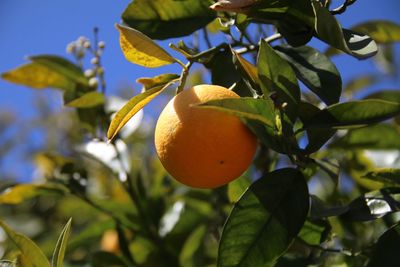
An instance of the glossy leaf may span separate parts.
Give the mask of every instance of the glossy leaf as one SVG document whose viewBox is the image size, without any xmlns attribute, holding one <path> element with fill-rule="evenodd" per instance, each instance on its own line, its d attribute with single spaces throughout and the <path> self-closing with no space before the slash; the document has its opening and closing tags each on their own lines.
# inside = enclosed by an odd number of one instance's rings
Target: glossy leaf
<svg viewBox="0 0 400 267">
<path fill-rule="evenodd" d="M 157 44 L 151 39 L 139 31 L 122 25 L 116 24 L 117 29 L 120 33 L 120 46 L 123 52 L 126 59 L 132 63 L 140 65 L 149 68 L 153 68 L 162 66 L 174 63 L 175 59 L 166 51 Z"/>
<path fill-rule="evenodd" d="M 329 145 L 332 148 L 355 149 L 400 149 L 400 132 L 396 128 L 391 125 L 387 124 L 378 124 L 372 126 L 349 130 L 345 135 L 337 139 Z"/>
<path fill-rule="evenodd" d="M 400 169 L 390 168 L 380 168 L 382 169 L 377 169 L 369 172 L 364 175 L 363 178 L 371 179 L 372 180 L 381 182 L 388 186 L 400 186 Z"/>
<path fill-rule="evenodd" d="M 394 267 L 398 266 L 399 260 L 399 250 L 398 250 L 400 242 L 400 224 L 398 223 L 393 226 L 380 236 L 377 242 L 374 247 L 370 260 L 367 267 L 379 267 L 383 266 L 388 267 Z"/>
<path fill-rule="evenodd" d="M 364 126 L 379 122 L 400 114 L 400 104 L 388 101 L 369 99 L 371 100 L 355 101 L 351 101 L 332 105 L 319 112 L 308 121 L 305 125 L 306 128 L 316 127 L 341 128 L 347 128 Z"/>
<path fill-rule="evenodd" d="M 66 106 L 78 108 L 91 108 L 96 106 L 101 105 L 105 102 L 105 98 L 103 94 L 99 92 L 95 91 L 94 91 L 83 94 L 82 96 L 81 96 L 72 100 L 73 101 L 67 102 L 65 104 Z"/>
<path fill-rule="evenodd" d="M 5 204 L 12 204 L 14 205 L 41 195 L 52 195 L 61 196 L 67 193 L 68 191 L 64 186 L 53 184 L 41 184 L 43 185 L 35 184 L 20 184 L 7 189 L 0 195 L 0 203 Z"/>
<path fill-rule="evenodd" d="M 314 10 L 316 18 L 315 26 L 315 30 L 317 37 L 330 45 L 359 59 L 365 59 L 375 55 L 378 50 L 377 45 L 374 40 L 370 37 L 366 35 L 360 34 L 350 30 L 342 29 L 340 25 L 337 21 L 335 17 L 331 14 L 327 8 L 323 7 L 320 2 L 313 0 L 312 3 Z"/>
<path fill-rule="evenodd" d="M 162 74 L 154 77 L 147 77 L 139 78 L 135 81 L 138 83 L 141 83 L 143 86 L 144 90 L 148 90 L 154 88 L 154 87 L 163 86 L 169 82 L 173 80 L 178 79 L 180 76 L 176 74 Z"/>
<path fill-rule="evenodd" d="M 306 46 L 295 48 L 288 46 L 278 46 L 274 48 L 286 59 L 287 59 L 292 66 L 298 78 L 312 91 L 322 100 L 328 105 L 333 104 L 338 102 L 340 98 L 342 86 L 342 81 L 339 73 L 335 65 L 331 62 L 329 58 L 312 47 Z"/>
<path fill-rule="evenodd" d="M 248 120 L 255 121 L 263 124 L 269 127 L 274 127 L 274 114 L 275 114 L 273 106 L 268 101 L 261 99 L 256 99 L 247 97 L 245 98 L 230 98 L 215 100 L 211 100 L 195 106 L 199 108 L 204 108 L 217 110 L 225 112 L 236 116 L 243 119 Z"/>
<path fill-rule="evenodd" d="M 312 206 L 314 206 L 311 210 L 311 218 L 322 218 L 334 216 L 341 216 L 344 220 L 355 221 L 368 221 L 377 219 L 394 212 L 400 211 L 400 188 L 384 188 L 379 190 L 369 192 L 357 198 L 347 205 L 334 207 L 325 207 L 314 198 Z"/>
<path fill-rule="evenodd" d="M 352 27 L 352 30 L 369 35 L 373 38 L 375 42 L 383 44 L 391 43 L 400 41 L 400 25 L 394 22 L 386 20 L 369 20 L 369 21 L 362 23 Z"/>
<path fill-rule="evenodd" d="M 178 80 L 173 80 L 161 87 L 155 87 L 138 95 L 135 96 L 128 101 L 122 109 L 117 112 L 115 116 L 112 120 L 109 127 L 107 134 L 108 139 L 110 140 L 114 138 L 122 127 L 140 110 L 165 89 Z"/>
<path fill-rule="evenodd" d="M 267 98 L 272 92 L 277 94 L 276 98 L 281 104 L 286 103 L 285 112 L 292 123 L 295 121 L 298 113 L 298 107 L 300 100 L 300 91 L 295 73 L 287 61 L 277 54 L 273 48 L 265 41 L 261 41 L 261 44 L 258 56 L 257 63 L 258 75 L 261 82 L 261 87 L 264 94 L 264 98 Z"/>
<path fill-rule="evenodd" d="M 203 224 L 193 231 L 191 235 L 187 239 L 184 244 L 180 253 L 179 258 L 180 266 L 191 267 L 201 267 L 205 265 L 202 261 L 202 249 L 203 243 L 207 228 Z"/>
<path fill-rule="evenodd" d="M 122 14 L 122 19 L 124 23 L 142 32 L 151 38 L 156 39 L 165 39 L 183 36 L 191 34 L 192 32 L 205 26 L 216 17 L 216 13 L 209 9 L 210 2 L 207 0 L 187 0 L 183 1 L 165 0 L 150 1 L 146 0 L 135 0 L 130 3 Z"/>
<path fill-rule="evenodd" d="M 228 198 L 231 203 L 233 203 L 237 202 L 237 201 L 247 189 L 251 184 L 250 180 L 245 177 L 246 176 L 241 176 L 240 178 L 236 179 L 228 184 L 227 195 L 228 193 Z"/>
<path fill-rule="evenodd" d="M 299 232 L 306 218 L 308 210 L 309 202 L 307 185 L 302 174 L 298 170 L 288 168 L 278 170 L 267 174 L 252 184 L 235 205 L 224 227 L 220 243 L 218 257 L 218 267 L 250 266 L 254 267 L 259 266 L 265 266 L 272 263 L 285 252 Z"/>
<path fill-rule="evenodd" d="M 62 267 L 68 240 L 69 237 L 71 232 L 71 227 L 72 219 L 70 218 L 67 223 L 64 227 L 58 239 L 56 246 L 54 250 L 52 261 L 52 267 Z"/>
<path fill-rule="evenodd" d="M 7 234 L 10 240 L 15 244 L 22 254 L 25 257 L 30 260 L 33 267 L 50 267 L 50 263 L 44 254 L 36 244 L 30 239 L 24 235 L 16 232 L 10 228 L 7 224 L 0 220 L 0 226 Z"/>
<path fill-rule="evenodd" d="M 308 141 L 308 143 L 304 150 L 307 154 L 313 153 L 319 150 L 337 131 L 332 129 L 318 128 L 310 128 L 306 130 Z M 319 108 L 307 102 L 301 102 L 299 108 L 299 113 L 300 119 L 303 124 L 307 124 L 309 120 L 313 118 L 316 114 L 320 112 Z"/>
</svg>

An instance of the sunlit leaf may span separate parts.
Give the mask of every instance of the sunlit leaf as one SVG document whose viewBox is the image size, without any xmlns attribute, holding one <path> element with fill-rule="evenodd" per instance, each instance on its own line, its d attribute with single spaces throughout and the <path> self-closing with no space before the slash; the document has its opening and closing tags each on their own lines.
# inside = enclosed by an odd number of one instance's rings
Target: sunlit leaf
<svg viewBox="0 0 400 267">
<path fill-rule="evenodd" d="M 251 184 L 250 180 L 248 179 L 244 176 L 240 177 L 241 178 L 236 179 L 228 184 L 228 193 L 227 191 L 228 197 L 231 203 L 235 203 Z"/>
<path fill-rule="evenodd" d="M 369 172 L 364 175 L 363 178 L 371 179 L 372 180 L 381 182 L 388 186 L 400 186 L 400 169 L 390 168 L 380 168 L 382 169 L 377 169 Z"/>
<path fill-rule="evenodd" d="M 154 88 L 154 87 L 163 86 L 172 80 L 179 78 L 180 76 L 176 74 L 163 74 L 153 77 L 147 77 L 139 78 L 135 81 L 138 83 L 140 83 L 143 85 L 144 89 L 144 90 L 148 90 Z"/>
<path fill-rule="evenodd" d="M 145 67 L 152 68 L 158 67 L 174 63 L 175 59 L 166 51 L 145 35 L 137 30 L 118 24 L 115 25 L 120 33 L 120 45 L 123 52 L 127 60 L 132 63 L 140 65 Z"/>
<path fill-rule="evenodd" d="M 257 63 L 258 75 L 261 82 L 261 87 L 264 94 L 264 98 L 268 98 L 271 93 L 276 93 L 276 100 L 280 102 L 281 104 L 286 103 L 285 112 L 293 124 L 298 114 L 298 107 L 300 100 L 300 91 L 295 73 L 287 61 L 277 54 L 273 48 L 265 41 L 261 41 L 261 44 L 258 56 Z"/>
<path fill-rule="evenodd" d="M 38 196 L 45 195 L 50 195 L 61 196 L 67 193 L 68 191 L 64 186 L 56 184 L 20 184 L 7 189 L 0 195 L 0 203 L 5 204 L 19 204 L 24 201 L 31 199 Z"/>
<path fill-rule="evenodd" d="M 307 185 L 302 174 L 298 170 L 286 168 L 278 170 L 267 174 L 252 184 L 235 205 L 224 227 L 220 243 L 217 267 L 223 267 L 228 266 L 232 267 L 237 266 L 265 266 L 272 263 L 284 253 L 297 235 L 303 225 L 307 215 L 309 204 L 309 199 Z"/>
<path fill-rule="evenodd" d="M 36 63 L 28 63 L 10 71 L 2 74 L 2 78 L 10 82 L 26 86 L 37 89 L 54 88 L 68 90 L 74 87 L 74 83 L 66 77 L 59 73 L 51 69 L 46 66 Z"/>
<path fill-rule="evenodd" d="M 99 92 L 95 91 L 93 91 L 85 94 L 69 102 L 65 103 L 66 106 L 78 108 L 89 108 L 103 104 L 105 102 L 105 98 L 103 94 Z"/>
<path fill-rule="evenodd" d="M 372 93 L 366 96 L 365 99 L 380 99 L 388 101 L 400 103 L 400 91 L 398 90 L 381 90 L 374 93 Z"/>
<path fill-rule="evenodd" d="M 211 100 L 195 106 L 199 108 L 204 108 L 217 110 L 225 112 L 246 120 L 250 120 L 258 122 L 263 124 L 269 127 L 274 127 L 274 115 L 275 113 L 272 105 L 268 101 L 261 99 L 256 99 L 247 97 L 245 98 L 231 98 L 216 100 Z"/>
<path fill-rule="evenodd" d="M 71 232 L 71 227 L 72 219 L 70 218 L 67 223 L 64 227 L 59 237 L 55 248 L 54 251 L 52 259 L 52 267 L 62 267 L 68 240 L 69 236 Z"/>
<path fill-rule="evenodd" d="M 290 62 L 298 78 L 312 91 L 324 101 L 328 105 L 333 104 L 338 102 L 340 98 L 342 86 L 342 81 L 339 73 L 335 65 L 323 54 L 311 47 L 305 46 L 294 48 L 287 46 L 278 46 L 274 48 Z"/>
<path fill-rule="evenodd" d="M 342 128 L 346 128 L 364 126 L 379 122 L 400 114 L 400 104 L 382 100 L 368 99 L 370 100 L 356 101 L 351 101 L 332 105 L 323 110 L 318 113 L 305 124 L 306 128 L 315 127 Z"/>
<path fill-rule="evenodd" d="M 337 139 L 328 146 L 333 148 L 354 149 L 400 149 L 400 132 L 396 128 L 391 125 L 387 124 L 378 124 L 372 126 L 349 130 L 345 135 Z"/>
<path fill-rule="evenodd" d="M 207 228 L 203 225 L 195 229 L 185 242 L 180 253 L 179 257 L 179 261 L 181 266 L 190 267 L 200 267 L 204 266 L 202 259 L 202 247 Z"/>
<path fill-rule="evenodd" d="M 352 30 L 369 35 L 373 38 L 375 42 L 384 44 L 389 43 L 396 42 L 400 41 L 400 25 L 394 22 L 386 20 L 369 20 L 369 21 L 362 23 L 352 27 Z"/>
<path fill-rule="evenodd" d="M 146 0 L 136 0 L 131 2 L 122 14 L 122 21 L 133 28 L 137 29 L 153 39 L 164 39 L 188 35 L 196 30 L 205 26 L 216 17 L 216 13 L 209 9 L 210 2 L 207 0 L 187 0 L 183 1 L 165 0 L 150 1 Z"/>
<path fill-rule="evenodd" d="M 319 245 L 326 240 L 327 237 L 331 229 L 331 227 L 327 221 L 325 220 L 315 220 L 317 221 L 306 220 L 303 226 L 300 231 L 298 237 L 310 245 Z"/>
<path fill-rule="evenodd" d="M 50 263 L 40 248 L 30 239 L 24 235 L 19 233 L 14 232 L 7 224 L 0 220 L 0 225 L 7 234 L 10 239 L 18 248 L 24 256 L 29 259 L 34 267 L 51 267 Z"/>
<path fill-rule="evenodd" d="M 113 139 L 124 125 L 141 109 L 146 105 L 154 98 L 170 85 L 179 80 L 173 80 L 162 87 L 155 87 L 138 95 L 137 95 L 129 100 L 122 109 L 117 112 L 115 116 L 112 120 L 108 130 L 107 135 L 108 139 Z"/>
<path fill-rule="evenodd" d="M 252 64 L 239 54 L 233 50 L 232 49 L 234 62 L 238 68 L 249 82 L 254 87 L 252 88 L 256 88 L 259 86 L 260 80 L 259 82 L 257 67 Z"/>
<path fill-rule="evenodd" d="M 400 224 L 398 223 L 393 226 L 380 236 L 377 242 L 374 247 L 370 260 L 367 267 L 379 267 L 383 266 L 388 267 L 394 267 L 398 266 L 399 260 L 399 255 L 398 246 L 400 242 Z"/>
<path fill-rule="evenodd" d="M 313 0 L 312 3 L 314 10 L 316 18 L 315 25 L 315 30 L 318 38 L 324 41 L 332 46 L 349 54 L 359 59 L 365 59 L 375 55 L 378 50 L 377 45 L 374 40 L 370 37 L 347 29 L 342 29 L 340 25 L 337 21 L 335 17 L 330 13 L 328 9 L 322 6 L 320 2 Z"/>
</svg>

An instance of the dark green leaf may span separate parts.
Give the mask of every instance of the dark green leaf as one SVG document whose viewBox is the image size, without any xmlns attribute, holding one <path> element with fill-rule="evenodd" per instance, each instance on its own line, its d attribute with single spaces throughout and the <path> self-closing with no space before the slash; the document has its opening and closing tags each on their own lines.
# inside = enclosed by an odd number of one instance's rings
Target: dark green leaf
<svg viewBox="0 0 400 267">
<path fill-rule="evenodd" d="M 388 186 L 400 186 L 400 169 L 388 168 L 384 168 L 380 169 L 377 169 L 369 172 L 364 175 L 363 178 L 371 179 L 372 180 L 381 182 Z"/>
<path fill-rule="evenodd" d="M 196 30 L 205 26 L 214 19 L 216 14 L 209 9 L 210 2 L 207 0 L 190 0 L 180 1 L 168 0 L 160 1 L 136 0 L 131 2 L 122 14 L 122 19 L 124 23 L 142 32 L 151 38 L 156 39 L 166 39 L 188 35 Z"/>
<path fill-rule="evenodd" d="M 206 65 L 211 71 L 211 78 L 212 84 L 217 85 L 223 86 L 228 88 L 232 86 L 232 85 L 240 80 L 240 75 L 236 69 L 233 63 L 233 56 L 231 50 L 224 50 L 214 55 Z"/>
<path fill-rule="evenodd" d="M 329 146 L 333 148 L 352 149 L 400 149 L 400 132 L 396 128 L 389 124 L 378 124 L 372 126 L 349 130 L 346 135 L 335 140 Z"/>
<path fill-rule="evenodd" d="M 91 266 L 102 267 L 129 267 L 130 265 L 125 262 L 125 261 L 115 254 L 103 251 L 99 251 L 94 253 L 91 255 L 92 260 L 91 261 Z"/>
<path fill-rule="evenodd" d="M 58 239 L 56 246 L 54 250 L 52 261 L 52 267 L 62 267 L 68 240 L 71 230 L 71 225 L 72 219 L 70 218 L 65 226 L 62 231 Z"/>
<path fill-rule="evenodd" d="M 5 204 L 19 204 L 24 201 L 31 199 L 38 196 L 47 195 L 53 195 L 60 196 L 65 195 L 68 191 L 68 189 L 61 185 L 55 184 L 20 184 L 7 189 L 0 195 L 0 203 Z"/>
<path fill-rule="evenodd" d="M 360 34 L 350 30 L 342 29 L 340 25 L 337 21 L 335 17 L 330 13 L 328 9 L 322 6 L 320 2 L 313 0 L 312 3 L 316 17 L 315 30 L 318 38 L 329 44 L 334 47 L 347 53 L 359 59 L 365 59 L 375 55 L 378 51 L 377 46 L 373 39 L 366 35 Z"/>
<path fill-rule="evenodd" d="M 298 107 L 300 100 L 300 91 L 295 73 L 289 63 L 276 53 L 274 49 L 265 41 L 261 41 L 261 44 L 258 56 L 257 63 L 258 75 L 261 82 L 261 87 L 264 94 L 264 98 L 268 98 L 272 92 L 276 94 L 276 101 L 280 102 L 281 104 L 286 103 L 285 112 L 293 125 L 298 115 Z"/>
<path fill-rule="evenodd" d="M 342 81 L 339 73 L 335 65 L 324 55 L 315 49 L 308 46 L 305 46 L 294 48 L 287 46 L 278 46 L 274 48 L 280 52 L 281 55 L 288 60 L 291 64 L 297 76 L 306 86 L 323 100 L 328 105 L 333 104 L 338 102 L 340 98 L 342 86 Z"/>
<path fill-rule="evenodd" d="M 7 234 L 10 239 L 18 248 L 25 257 L 30 260 L 33 267 L 51 267 L 50 263 L 40 248 L 30 239 L 24 235 L 19 233 L 14 232 L 7 224 L 0 220 L 0 225 Z"/>
<path fill-rule="evenodd" d="M 91 244 L 95 240 L 99 240 L 102 235 L 106 230 L 113 229 L 115 228 L 115 221 L 113 220 L 106 220 L 102 221 L 96 220 L 87 226 L 70 240 L 68 247 L 68 251 L 71 251 L 81 246 L 85 246 Z"/>
<path fill-rule="evenodd" d="M 369 35 L 373 38 L 375 42 L 384 44 L 389 43 L 396 42 L 400 41 L 400 25 L 394 22 L 385 20 L 369 20 L 369 21 L 362 23 L 352 27 L 352 30 Z"/>
<path fill-rule="evenodd" d="M 278 170 L 267 174 L 252 184 L 246 192 L 235 205 L 224 227 L 220 243 L 218 259 L 218 267 L 231 266 L 249 266 L 254 267 L 261 266 L 265 266 L 272 263 L 283 254 L 290 245 L 300 230 L 305 220 L 309 206 L 309 201 L 307 185 L 301 172 L 294 169 L 287 168 Z"/>
<path fill-rule="evenodd" d="M 316 127 L 341 128 L 347 128 L 365 126 L 385 120 L 400 114 L 400 104 L 388 101 L 369 99 L 371 100 L 355 101 L 351 101 L 332 105 L 321 111 L 311 118 L 305 125 L 306 128 Z"/>
<path fill-rule="evenodd" d="M 261 99 L 256 99 L 248 97 L 244 98 L 235 98 L 215 100 L 208 101 L 200 104 L 195 107 L 202 108 L 213 109 L 225 112 L 236 116 L 245 120 L 255 121 L 269 127 L 274 128 L 275 113 L 273 105 L 267 100 Z"/>
<path fill-rule="evenodd" d="M 379 267 L 383 266 L 388 267 L 397 267 L 399 264 L 399 255 L 400 233 L 400 224 L 396 224 L 388 230 L 382 235 L 380 237 L 374 247 L 372 255 L 367 267 Z"/>
<path fill-rule="evenodd" d="M 313 153 L 317 151 L 335 134 L 336 130 L 332 129 L 316 128 L 310 128 L 306 130 L 308 139 L 308 143 L 304 150 L 307 154 Z M 310 119 L 320 112 L 319 108 L 307 102 L 301 102 L 299 108 L 299 115 L 301 120 L 303 124 L 307 124 Z"/>
</svg>

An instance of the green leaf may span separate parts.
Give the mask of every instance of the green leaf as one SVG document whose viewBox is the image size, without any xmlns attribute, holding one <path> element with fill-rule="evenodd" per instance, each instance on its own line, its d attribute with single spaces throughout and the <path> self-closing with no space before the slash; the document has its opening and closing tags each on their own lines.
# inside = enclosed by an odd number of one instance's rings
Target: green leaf
<svg viewBox="0 0 400 267">
<path fill-rule="evenodd" d="M 299 232 L 303 225 L 307 215 L 309 206 L 309 199 L 307 185 L 302 174 L 298 170 L 287 168 L 274 171 L 267 174 L 252 184 L 235 205 L 224 227 L 219 247 L 218 262 L 217 267 L 252 266 L 252 267 L 261 266 L 265 266 L 272 263 L 276 260 L 285 252 Z"/>
<path fill-rule="evenodd" d="M 346 135 L 337 139 L 328 146 L 332 148 L 353 149 L 396 149 L 400 150 L 400 132 L 396 128 L 391 125 L 387 124 L 378 124 L 372 126 L 349 130 Z"/>
<path fill-rule="evenodd" d="M 400 224 L 398 223 L 389 229 L 383 234 L 379 238 L 376 244 L 375 244 L 373 252 L 367 267 L 379 267 L 383 266 L 388 267 L 397 267 L 399 262 L 399 250 L 398 250 L 400 242 Z"/>
<path fill-rule="evenodd" d="M 122 25 L 116 24 L 116 27 L 120 33 L 120 46 L 124 55 L 129 62 L 140 65 L 149 68 L 153 68 L 162 66 L 174 63 L 175 59 L 166 51 L 158 45 L 151 39 L 139 31 Z"/>
<path fill-rule="evenodd" d="M 43 185 L 35 184 L 20 184 L 7 189 L 0 195 L 0 204 L 12 204 L 14 205 L 41 195 L 53 195 L 60 196 L 65 195 L 68 191 L 64 186 L 56 184 L 41 184 Z"/>
<path fill-rule="evenodd" d="M 308 141 L 308 143 L 304 150 L 306 153 L 310 154 L 315 152 L 319 150 L 337 131 L 332 129 L 318 128 L 310 128 L 306 130 Z M 301 102 L 299 108 L 299 115 L 302 123 L 306 125 L 314 116 L 320 112 L 319 108 L 307 102 Z"/>
<path fill-rule="evenodd" d="M 244 97 L 242 98 L 229 98 L 216 100 L 212 100 L 198 104 L 196 107 L 201 108 L 212 109 L 222 111 L 236 116 L 245 120 L 255 121 L 269 127 L 275 127 L 273 122 L 275 118 L 274 114 L 275 114 L 274 108 L 269 101 L 262 99 L 256 99 L 248 97 Z"/>
<path fill-rule="evenodd" d="M 51 267 L 50 263 L 44 254 L 36 244 L 30 239 L 24 235 L 19 233 L 14 232 L 7 224 L 0 220 L 0 225 L 7 234 L 10 239 L 18 248 L 21 252 L 23 256 L 30 260 L 32 265 L 35 267 Z"/>
<path fill-rule="evenodd" d="M 400 41 L 400 25 L 394 22 L 385 20 L 369 20 L 369 21 L 362 23 L 352 27 L 352 30 L 369 35 L 373 38 L 376 43 L 385 44 Z"/>
<path fill-rule="evenodd" d="M 316 19 L 314 28 L 318 38 L 334 47 L 355 57 L 359 59 L 365 59 L 375 55 L 378 50 L 377 45 L 374 40 L 370 37 L 366 35 L 360 34 L 350 30 L 342 29 L 340 25 L 337 21 L 335 17 L 330 13 L 328 9 L 322 6 L 320 2 L 313 0 L 312 3 Z"/>
<path fill-rule="evenodd" d="M 191 267 L 203 267 L 204 265 L 202 258 L 202 248 L 205 235 L 207 229 L 205 225 L 201 225 L 192 232 L 185 242 L 181 250 L 179 257 L 180 266 Z"/>
<path fill-rule="evenodd" d="M 109 127 L 107 134 L 108 139 L 110 140 L 114 138 L 122 127 L 141 109 L 157 96 L 165 89 L 173 83 L 178 81 L 178 78 L 167 83 L 166 85 L 162 86 L 155 87 L 138 95 L 135 96 L 128 101 L 122 109 L 117 112 L 115 116 L 112 120 Z"/>
<path fill-rule="evenodd" d="M 325 220 L 315 220 L 317 221 L 306 220 L 303 226 L 300 231 L 298 237 L 308 244 L 311 245 L 319 245 L 326 240 L 331 228 L 330 224 Z"/>
<path fill-rule="evenodd" d="M 206 65 L 207 68 L 211 69 L 211 81 L 213 85 L 218 85 L 223 86 L 228 88 L 232 86 L 232 85 L 240 80 L 240 75 L 236 69 L 233 60 L 232 52 L 229 50 L 225 50 L 219 52 L 214 55 Z"/>
<path fill-rule="evenodd" d="M 144 0 L 136 0 L 131 2 L 122 14 L 122 21 L 133 28 L 137 29 L 153 39 L 165 39 L 189 35 L 193 32 L 205 26 L 215 18 L 216 14 L 209 9 L 210 2 L 207 0 L 187 0 L 183 1 L 169 0 L 158 0 L 154 1 Z"/>
<path fill-rule="evenodd" d="M 67 223 L 64 227 L 58 239 L 56 246 L 54 250 L 52 261 L 52 267 L 62 267 L 68 240 L 69 236 L 71 232 L 71 227 L 72 219 L 70 218 Z"/>
<path fill-rule="evenodd" d="M 380 91 L 370 94 L 369 95 L 364 98 L 366 99 L 379 99 L 393 102 L 400 103 L 400 91 L 398 90 L 380 90 Z"/>
<path fill-rule="evenodd" d="M 341 128 L 346 128 L 364 126 L 379 122 L 400 114 L 400 104 L 388 101 L 369 99 L 371 100 L 353 101 L 345 102 L 332 105 L 319 112 L 308 121 L 305 125 L 306 128 L 316 127 Z"/>
<path fill-rule="evenodd" d="M 47 67 L 37 63 L 28 63 L 12 70 L 8 72 L 2 74 L 2 79 L 6 80 L 13 83 L 19 84 L 36 89 L 53 88 L 68 90 L 74 87 L 74 83 L 66 77 L 59 73 Z"/>
<path fill-rule="evenodd" d="M 251 182 L 245 176 L 241 176 L 228 184 L 227 195 L 228 193 L 228 198 L 231 203 L 233 203 L 237 202 L 237 201 L 247 189 L 250 186 Z"/>
<path fill-rule="evenodd" d="M 40 55 L 38 56 L 32 56 L 28 58 L 31 62 L 10 71 L 2 74 L 2 78 L 10 82 L 27 86 L 35 89 L 54 88 L 65 90 L 70 90 L 75 88 L 79 84 L 82 86 L 88 86 L 88 81 L 79 67 L 64 58 L 52 55 Z"/>
<path fill-rule="evenodd" d="M 82 96 L 81 96 L 72 100 L 72 101 L 64 103 L 66 106 L 78 108 L 91 108 L 96 106 L 101 105 L 105 102 L 105 98 L 103 94 L 99 92 L 95 91 L 94 91 L 83 94 Z"/>
<path fill-rule="evenodd" d="M 70 240 L 68 247 L 68 251 L 71 251 L 81 246 L 85 246 L 93 243 L 94 240 L 98 240 L 106 230 L 113 229 L 115 229 L 115 221 L 111 219 L 107 220 L 97 220 L 89 224 L 81 231 Z"/>
<path fill-rule="evenodd" d="M 400 186 L 400 169 L 388 168 L 381 168 L 369 172 L 364 175 L 363 178 L 366 178 L 372 180 L 381 182 L 388 186 Z"/>
<path fill-rule="evenodd" d="M 109 266 L 116 267 L 127 267 L 131 266 L 118 256 L 112 253 L 103 251 L 96 251 L 98 252 L 94 252 L 91 256 L 91 265 L 89 266 L 104 267 L 111 267 Z"/>
<path fill-rule="evenodd" d="M 300 100 L 300 91 L 295 73 L 289 63 L 276 53 L 274 49 L 266 42 L 262 40 L 261 43 L 257 61 L 258 75 L 261 82 L 261 87 L 264 94 L 264 98 L 268 98 L 271 93 L 277 93 L 277 99 L 281 104 L 286 103 L 285 112 L 293 125 L 295 121 L 298 113 L 298 107 Z"/>
<path fill-rule="evenodd" d="M 173 80 L 178 79 L 180 76 L 176 74 L 162 74 L 157 76 L 149 78 L 149 77 L 138 78 L 136 81 L 138 83 L 144 84 L 143 85 L 144 90 L 148 90 L 154 88 L 154 87 L 163 86 L 169 82 Z"/>
<path fill-rule="evenodd" d="M 329 105 L 339 102 L 342 86 L 342 81 L 339 73 L 335 65 L 331 62 L 329 58 L 312 47 L 306 46 L 295 48 L 287 46 L 278 46 L 274 48 L 280 52 L 279 54 L 289 61 L 295 72 L 299 80 L 300 80 L 324 102 Z"/>
</svg>

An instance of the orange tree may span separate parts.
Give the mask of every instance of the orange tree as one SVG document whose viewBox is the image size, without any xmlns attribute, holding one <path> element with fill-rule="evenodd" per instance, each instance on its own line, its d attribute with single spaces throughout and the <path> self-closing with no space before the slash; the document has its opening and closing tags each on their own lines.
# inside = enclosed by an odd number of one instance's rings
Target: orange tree
<svg viewBox="0 0 400 267">
<path fill-rule="evenodd" d="M 112 117 L 115 98 L 105 95 L 105 79 L 101 59 L 105 43 L 81 38 L 68 46 L 68 51 L 77 59 L 76 63 L 55 55 L 31 56 L 28 63 L 2 74 L 3 79 L 35 88 L 54 88 L 62 90 L 65 107 L 71 107 L 60 114 L 42 117 L 43 127 L 54 133 L 44 147 L 32 155 L 42 179 L 40 183 L 22 184 L 2 182 L 0 225 L 9 238 L 1 238 L 2 266 L 231 266 L 399 266 L 400 227 L 397 212 L 400 206 L 400 169 L 396 169 L 395 160 L 382 165 L 382 160 L 397 153 L 400 148 L 399 137 L 400 92 L 393 90 L 381 90 L 356 101 L 351 98 L 352 92 L 366 88 L 374 79 L 368 76 L 358 77 L 343 87 L 340 74 L 329 58 L 337 54 L 367 60 L 383 50 L 386 63 L 394 63 L 389 45 L 400 40 L 400 26 L 390 21 L 369 21 L 349 29 L 342 28 L 335 16 L 356 7 L 355 0 L 334 7 L 329 0 L 219 0 L 133 0 L 122 14 L 122 24 L 117 24 L 122 52 L 130 62 L 152 69 L 175 63 L 183 68 L 180 74 L 169 73 L 137 79 L 143 86 L 142 92 L 129 100 Z M 249 169 L 236 180 L 215 189 L 197 189 L 184 186 L 174 181 L 161 165 L 155 154 L 151 131 L 140 125 L 141 109 L 157 96 L 174 88 L 176 94 L 201 81 L 195 79 L 195 65 L 205 67 L 202 71 L 210 73 L 212 84 L 226 87 L 238 94 L 240 98 L 225 98 L 202 102 L 189 108 L 212 110 L 238 117 L 258 138 L 258 151 Z M 154 41 L 192 35 L 195 41 L 189 45 L 186 38 L 164 49 Z M 324 53 L 306 44 L 315 37 L 330 46 Z M 85 52 L 93 54 L 92 67 L 85 70 L 82 61 Z M 196 157 L 193 151 L 187 149 L 185 157 Z M 195 170 L 199 166 L 184 166 L 186 171 Z M 211 33 L 220 34 L 222 38 L 210 37 Z"/>
</svg>

